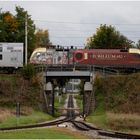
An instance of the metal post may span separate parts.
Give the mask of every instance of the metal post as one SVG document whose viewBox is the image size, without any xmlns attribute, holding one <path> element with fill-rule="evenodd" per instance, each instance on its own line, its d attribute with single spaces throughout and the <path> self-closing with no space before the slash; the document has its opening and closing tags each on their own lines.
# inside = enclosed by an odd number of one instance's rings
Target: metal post
<svg viewBox="0 0 140 140">
<path fill-rule="evenodd" d="M 20 117 L 20 104 L 21 103 L 17 102 L 16 107 L 16 116 L 19 117 Z"/>
<path fill-rule="evenodd" d="M 26 12 L 25 19 L 25 65 L 27 65 L 28 53 L 27 54 L 28 43 L 28 39 L 27 41 L 28 37 L 28 31 L 27 27 L 28 27 L 27 17 L 27 13 Z"/>
<path fill-rule="evenodd" d="M 54 91 L 54 87 L 53 85 L 52 96 L 52 116 L 54 116 L 54 97 L 55 99 Z"/>
<path fill-rule="evenodd" d="M 85 90 L 83 93 L 83 118 L 85 114 Z"/>
<path fill-rule="evenodd" d="M 68 58 L 68 65 L 70 62 L 70 58 L 68 57 L 70 57 L 69 53 L 70 53 L 68 48 L 68 54 L 67 52 Z"/>
<path fill-rule="evenodd" d="M 20 111 L 20 103 L 18 101 L 16 104 L 16 126 L 20 125 L 19 124 Z"/>
<path fill-rule="evenodd" d="M 0 20 L 1 22 L 2 18 L 1 12 L 2 8 L 0 8 Z"/>
</svg>

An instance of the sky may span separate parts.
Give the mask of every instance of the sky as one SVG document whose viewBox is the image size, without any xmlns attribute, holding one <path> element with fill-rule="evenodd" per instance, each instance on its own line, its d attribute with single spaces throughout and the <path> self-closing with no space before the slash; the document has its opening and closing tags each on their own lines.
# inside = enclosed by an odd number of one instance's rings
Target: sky
<svg viewBox="0 0 140 140">
<path fill-rule="evenodd" d="M 86 43 L 87 38 L 91 36 L 96 33 L 96 29 L 101 25 L 99 24 L 105 24 L 114 26 L 118 31 L 132 41 L 137 42 L 140 38 L 140 1 L 27 1 L 29 0 L 21 1 L 14 1 L 10 0 L 8 1 L 4 1 L 0 0 L 0 6 L 1 12 L 8 11 L 15 15 L 16 14 L 15 10 L 15 6 L 20 6 L 26 10 L 31 17 L 34 22 L 36 27 L 44 30 L 48 29 L 50 36 L 50 41 L 55 45 L 70 46 L 83 47 Z"/>
</svg>

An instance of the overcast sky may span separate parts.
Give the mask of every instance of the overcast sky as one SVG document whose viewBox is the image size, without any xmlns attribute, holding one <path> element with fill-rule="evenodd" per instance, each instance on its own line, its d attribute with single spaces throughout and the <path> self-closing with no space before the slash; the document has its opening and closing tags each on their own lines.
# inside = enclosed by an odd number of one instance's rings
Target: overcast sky
<svg viewBox="0 0 140 140">
<path fill-rule="evenodd" d="M 96 32 L 96 28 L 101 24 L 113 25 L 118 30 L 124 35 L 130 39 L 136 42 L 140 37 L 140 1 L 128 1 L 130 2 L 124 1 L 116 1 L 118 2 L 110 1 L 88 1 L 68 1 L 70 2 L 64 1 L 10 1 L 0 1 L 0 5 L 1 11 L 9 11 L 15 15 L 15 6 L 20 6 L 27 10 L 29 15 L 31 15 L 32 19 L 37 27 L 41 29 L 49 29 L 50 38 L 51 42 L 56 45 L 69 46 L 73 45 L 76 46 L 84 46 L 86 39 Z"/>
</svg>

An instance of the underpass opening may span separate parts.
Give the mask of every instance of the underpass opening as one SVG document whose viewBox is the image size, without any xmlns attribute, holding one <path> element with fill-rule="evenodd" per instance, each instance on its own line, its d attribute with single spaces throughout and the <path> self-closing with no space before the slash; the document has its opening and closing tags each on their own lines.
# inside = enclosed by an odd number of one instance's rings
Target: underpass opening
<svg viewBox="0 0 140 140">
<path fill-rule="evenodd" d="M 79 99 L 83 101 L 81 102 L 80 100 L 80 106 L 78 102 L 78 104 L 80 107 L 80 109 L 75 108 L 75 110 L 80 110 L 79 116 L 81 114 L 83 117 L 86 113 L 86 115 L 88 115 L 87 111 L 85 114 L 85 109 L 86 110 L 92 110 L 90 109 L 90 105 L 85 105 L 86 103 L 90 103 L 89 100 L 84 98 L 90 98 L 91 96 L 89 93 L 87 97 L 85 94 L 87 94 L 86 91 L 83 91 L 83 94 L 78 91 L 79 85 L 75 85 L 77 86 L 75 89 L 74 85 L 71 84 L 71 92 L 70 90 L 66 85 L 66 87 L 64 86 L 65 84 L 66 83 L 74 81 L 78 81 L 80 84 L 79 80 L 84 81 L 84 83 L 89 82 L 90 84 L 90 80 L 94 77 L 91 75 L 93 75 L 90 71 L 86 71 L 78 72 L 73 71 L 69 72 L 65 71 L 54 72 L 47 71 L 44 75 L 45 79 L 44 84 L 51 82 L 53 88 L 51 94 L 51 95 L 48 93 L 46 93 L 50 95 L 46 96 L 50 99 L 46 99 L 51 101 L 48 102 L 47 108 L 48 107 L 50 108 L 46 110 L 48 113 L 54 116 L 56 112 L 57 112 L 59 107 L 57 103 L 59 102 L 60 103 L 63 99 L 61 98 L 66 98 L 66 97 L 68 93 L 76 95 L 74 95 L 77 101 L 77 97 Z M 55 93 L 55 88 L 58 87 L 58 90 L 56 94 Z M 84 89 L 84 85 L 82 85 L 81 90 L 83 90 Z M 77 88 L 77 92 L 73 91 Z M 46 90 L 45 88 L 45 94 L 46 92 L 47 88 Z M 63 110 L 63 108 L 60 109 Z M 57 87 L 56 85 L 57 82 Z M 77 94 L 75 94 L 76 92 Z M 88 106 L 88 109 L 87 108 Z"/>
</svg>

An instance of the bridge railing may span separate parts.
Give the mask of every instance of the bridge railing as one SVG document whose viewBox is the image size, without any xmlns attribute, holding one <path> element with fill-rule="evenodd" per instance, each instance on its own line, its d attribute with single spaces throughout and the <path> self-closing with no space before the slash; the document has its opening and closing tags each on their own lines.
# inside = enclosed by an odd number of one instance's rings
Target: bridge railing
<svg viewBox="0 0 140 140">
<path fill-rule="evenodd" d="M 36 65 L 35 68 L 37 72 L 41 72 L 54 71 L 87 71 L 94 72 L 98 71 L 104 73 L 109 73 L 116 74 L 124 72 L 125 70 L 127 71 L 131 70 L 130 71 L 134 72 L 138 70 L 140 70 L 140 65 L 139 67 L 137 66 L 138 67 L 134 66 L 118 65 L 119 66 L 113 65 L 106 66 L 104 65 L 89 65 L 81 64 L 83 65 L 79 64 L 81 65 L 77 64 L 71 64 L 55 65 L 47 65 L 43 64 L 45 65 L 41 64 L 43 65 Z"/>
</svg>

